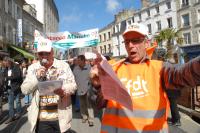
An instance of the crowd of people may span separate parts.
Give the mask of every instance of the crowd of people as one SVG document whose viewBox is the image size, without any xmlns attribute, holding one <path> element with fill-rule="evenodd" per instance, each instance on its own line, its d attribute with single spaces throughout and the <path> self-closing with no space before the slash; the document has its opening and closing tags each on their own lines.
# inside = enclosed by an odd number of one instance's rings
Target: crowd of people
<svg viewBox="0 0 200 133">
<path fill-rule="evenodd" d="M 200 84 L 200 56 L 181 66 L 175 66 L 170 63 L 158 60 L 151 60 L 146 51 L 146 46 L 149 46 L 148 35 L 148 28 L 142 24 L 134 23 L 126 28 L 123 34 L 124 42 L 128 57 L 122 61 L 118 62 L 114 60 L 110 61 L 114 71 L 126 88 L 132 103 L 132 110 L 128 109 L 116 101 L 109 99 L 104 99 L 103 92 L 106 88 L 102 88 L 104 83 L 113 84 L 112 78 L 102 68 L 100 64 L 103 59 L 99 54 L 96 59 L 88 61 L 84 55 L 79 55 L 73 60 L 69 60 L 68 63 L 64 61 L 55 59 L 51 42 L 45 39 L 38 43 L 37 49 L 38 61 L 27 67 L 26 63 L 22 62 L 18 65 L 9 57 L 4 57 L 1 69 L 4 75 L 5 79 L 1 79 L 0 83 L 4 84 L 8 93 L 9 113 L 9 119 L 5 122 L 8 123 L 20 117 L 21 107 L 20 97 L 21 91 L 25 96 L 25 102 L 28 106 L 28 119 L 31 125 L 30 131 L 38 133 L 53 133 L 58 132 L 67 133 L 71 133 L 72 109 L 71 98 L 75 106 L 75 110 L 80 112 L 83 124 L 87 122 L 90 126 L 94 126 L 94 108 L 102 111 L 104 109 L 101 120 L 101 133 L 124 133 L 141 132 L 150 133 L 154 132 L 163 133 L 168 133 L 168 123 L 178 126 L 180 126 L 180 116 L 177 112 L 176 97 L 180 95 L 175 93 L 186 87 L 193 87 Z M 54 92 L 46 95 L 42 94 L 38 84 L 52 80 L 58 80 L 62 81 L 62 87 L 58 88 L 54 88 Z M 167 121 L 169 108 L 171 106 L 172 118 L 171 122 Z M 16 114 L 14 110 L 14 98 L 17 106 Z M 109 77 L 107 81 L 102 81 L 104 76 Z"/>
</svg>

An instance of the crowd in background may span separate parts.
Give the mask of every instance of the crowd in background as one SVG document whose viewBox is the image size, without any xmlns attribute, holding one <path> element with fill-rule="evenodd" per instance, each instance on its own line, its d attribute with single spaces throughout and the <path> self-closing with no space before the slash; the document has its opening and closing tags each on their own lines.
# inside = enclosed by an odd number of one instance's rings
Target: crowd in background
<svg viewBox="0 0 200 133">
<path fill-rule="evenodd" d="M 36 60 L 29 60 L 25 58 L 19 61 L 13 61 L 15 60 L 7 56 L 5 57 L 1 57 L 0 60 L 0 117 L 5 109 L 3 109 L 3 104 L 8 103 L 9 105 L 8 114 L 9 118 L 5 121 L 5 125 L 15 120 L 19 119 L 23 112 L 22 108 L 22 104 L 21 100 L 24 100 L 25 108 L 25 112 L 31 101 L 32 95 L 33 94 L 26 95 L 22 94 L 21 89 L 20 87 L 22 83 L 26 76 L 29 65 L 33 64 L 34 63 L 38 61 Z M 72 98 L 72 102 L 75 112 L 80 112 L 80 113 L 82 117 L 82 122 L 85 123 L 88 121 L 89 126 L 93 126 L 94 124 L 94 113 L 93 108 L 90 103 L 89 97 L 90 89 L 92 89 L 92 86 L 90 82 L 89 76 L 91 67 L 95 64 L 93 59 L 86 59 L 84 55 L 80 55 L 78 56 L 66 61 L 69 64 L 72 71 L 75 77 L 76 82 L 77 84 L 77 88 L 80 88 L 71 96 Z"/>
<path fill-rule="evenodd" d="M 3 104 L 8 102 L 8 118 L 5 122 L 5 124 L 7 124 L 19 118 L 22 114 L 23 110 L 22 111 L 22 106 L 21 99 L 24 98 L 25 105 L 27 105 L 28 106 L 31 101 L 30 96 L 26 96 L 22 95 L 20 87 L 26 75 L 26 72 L 28 67 L 32 62 L 27 59 L 22 59 L 19 61 L 13 61 L 15 60 L 7 56 L 2 57 L 1 55 L 0 60 L 0 114 L 1 116 L 4 110 L 3 108 Z"/>
</svg>

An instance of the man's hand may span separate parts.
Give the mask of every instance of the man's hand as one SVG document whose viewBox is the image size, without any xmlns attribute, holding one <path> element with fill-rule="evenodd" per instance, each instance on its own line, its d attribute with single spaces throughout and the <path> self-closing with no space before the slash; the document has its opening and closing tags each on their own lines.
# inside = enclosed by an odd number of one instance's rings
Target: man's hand
<svg viewBox="0 0 200 133">
<path fill-rule="evenodd" d="M 100 84 L 99 75 L 99 71 L 97 67 L 97 65 L 96 65 L 92 67 L 90 73 L 90 79 L 92 84 L 94 88 L 99 88 Z"/>
<path fill-rule="evenodd" d="M 55 90 L 54 89 L 54 93 L 58 95 L 62 98 L 65 96 L 64 90 L 60 88 Z"/>
<path fill-rule="evenodd" d="M 37 68 L 36 75 L 38 79 L 42 77 L 45 77 L 46 75 L 46 68 L 42 66 L 42 68 L 41 66 L 38 70 Z"/>
</svg>

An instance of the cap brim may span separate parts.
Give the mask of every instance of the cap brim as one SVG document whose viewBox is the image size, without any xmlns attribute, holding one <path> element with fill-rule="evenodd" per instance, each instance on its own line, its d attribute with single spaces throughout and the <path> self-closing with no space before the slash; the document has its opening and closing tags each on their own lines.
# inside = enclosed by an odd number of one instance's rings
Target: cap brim
<svg viewBox="0 0 200 133">
<path fill-rule="evenodd" d="M 44 52 L 51 52 L 51 48 L 50 50 L 46 49 L 44 50 L 38 50 L 37 53 Z"/>
<path fill-rule="evenodd" d="M 141 32 L 135 31 L 128 31 L 124 33 L 123 32 L 123 36 L 126 36 L 127 34 L 140 35 L 145 37 L 147 35 L 142 34 Z"/>
</svg>

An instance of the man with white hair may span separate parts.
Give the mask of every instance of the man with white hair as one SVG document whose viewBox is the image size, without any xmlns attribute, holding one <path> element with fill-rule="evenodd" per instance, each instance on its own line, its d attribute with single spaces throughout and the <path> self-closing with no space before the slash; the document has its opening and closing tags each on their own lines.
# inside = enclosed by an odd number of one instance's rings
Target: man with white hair
<svg viewBox="0 0 200 133">
<path fill-rule="evenodd" d="M 70 133 L 71 124 L 72 118 L 72 109 L 71 102 L 70 98 L 76 89 L 76 85 L 73 74 L 69 66 L 66 62 L 53 58 L 53 50 L 51 41 L 47 39 L 43 39 L 38 42 L 37 49 L 38 59 L 39 61 L 29 66 L 26 77 L 21 87 L 22 92 L 27 95 L 28 94 L 33 93 L 32 101 L 30 106 L 28 108 L 28 119 L 31 124 L 31 129 L 30 127 L 31 132 L 36 131 L 36 133 L 55 133 L 59 132 L 66 133 Z M 45 95 L 40 94 L 38 90 L 38 82 L 42 82 L 48 80 L 62 80 L 63 82 L 62 88 L 56 89 L 53 94 Z"/>
</svg>

